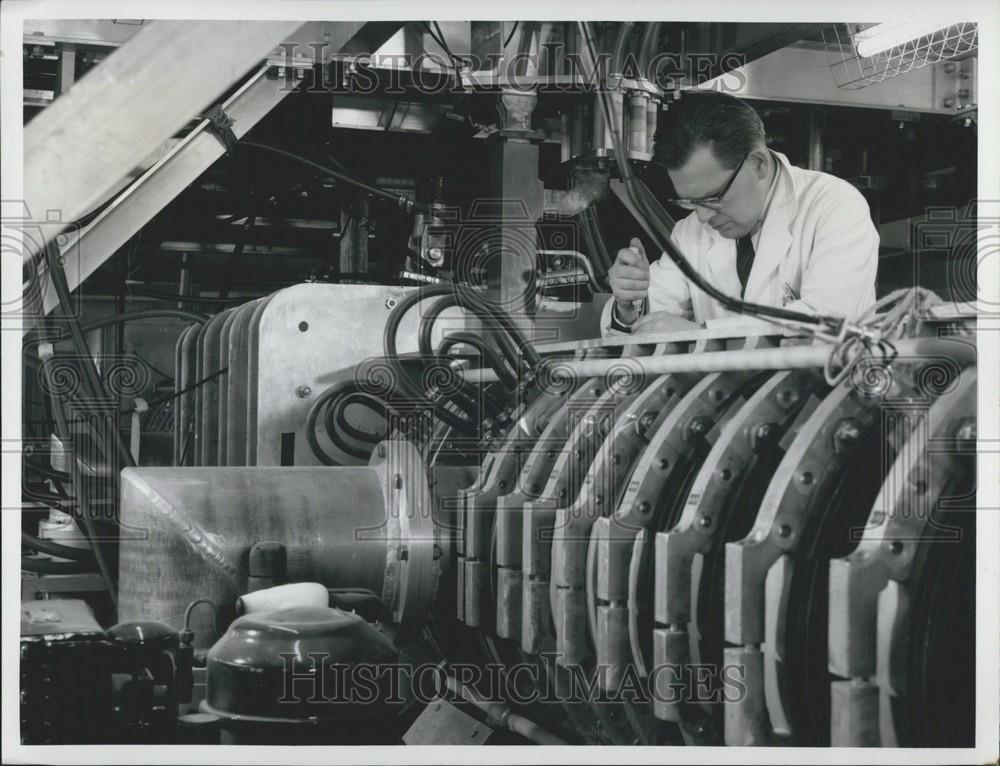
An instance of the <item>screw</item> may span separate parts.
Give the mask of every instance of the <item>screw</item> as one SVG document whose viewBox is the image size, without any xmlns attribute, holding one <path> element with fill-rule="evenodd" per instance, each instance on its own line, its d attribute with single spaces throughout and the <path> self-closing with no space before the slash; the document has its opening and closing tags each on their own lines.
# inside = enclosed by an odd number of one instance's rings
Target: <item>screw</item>
<svg viewBox="0 0 1000 766">
<path fill-rule="evenodd" d="M 777 434 L 777 428 L 776 424 L 769 422 L 761 424 L 757 427 L 754 433 L 754 436 L 757 441 L 771 441 Z"/>
<path fill-rule="evenodd" d="M 778 532 L 780 537 L 786 538 L 790 537 L 792 533 L 792 529 L 790 525 L 786 524 L 782 524 L 779 528 Z"/>
<path fill-rule="evenodd" d="M 386 298 L 385 303 L 386 308 L 391 310 L 395 308 L 398 304 L 398 298 L 389 296 L 391 297 Z"/>
<path fill-rule="evenodd" d="M 702 516 L 699 521 L 700 525 L 704 528 L 709 528 L 713 524 L 711 516 Z"/>
<path fill-rule="evenodd" d="M 312 392 L 312 390 L 309 386 L 305 385 L 301 385 L 296 388 L 296 395 L 300 398 L 306 398 L 310 396 Z"/>
<path fill-rule="evenodd" d="M 693 436 L 703 436 L 709 429 L 709 424 L 705 418 L 698 417 L 693 420 L 689 427 L 689 433 Z"/>
<path fill-rule="evenodd" d="M 779 391 L 779 401 L 785 405 L 791 405 L 798 401 L 798 393 L 792 389 L 786 388 Z"/>
<path fill-rule="evenodd" d="M 890 545 L 890 550 L 894 555 L 898 555 L 902 553 L 904 547 L 902 542 L 897 541 L 893 541 Z"/>
</svg>

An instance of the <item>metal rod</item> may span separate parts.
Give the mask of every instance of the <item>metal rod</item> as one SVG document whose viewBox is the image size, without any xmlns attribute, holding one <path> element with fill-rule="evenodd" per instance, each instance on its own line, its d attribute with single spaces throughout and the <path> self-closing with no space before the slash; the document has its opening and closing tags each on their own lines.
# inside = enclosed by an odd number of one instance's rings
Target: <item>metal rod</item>
<svg viewBox="0 0 1000 766">
<path fill-rule="evenodd" d="M 740 370 L 780 370 L 824 367 L 836 347 L 828 344 L 750 350 L 718 351 L 693 354 L 668 354 L 656 356 L 588 359 L 559 361 L 555 371 L 559 376 L 580 378 L 613 375 L 659 375 L 671 373 L 704 373 Z M 976 349 L 972 340 L 957 338 L 915 338 L 892 342 L 900 357 L 946 357 L 965 364 L 975 363 Z M 474 369 L 461 372 L 466 381 L 485 383 L 497 379 L 491 370 Z"/>
</svg>

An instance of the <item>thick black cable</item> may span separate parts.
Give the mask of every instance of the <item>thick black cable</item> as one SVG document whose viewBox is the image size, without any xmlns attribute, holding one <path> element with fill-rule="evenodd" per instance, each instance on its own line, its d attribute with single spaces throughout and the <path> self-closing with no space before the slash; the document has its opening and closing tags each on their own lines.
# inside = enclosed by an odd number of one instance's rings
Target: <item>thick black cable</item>
<svg viewBox="0 0 1000 766">
<path fill-rule="evenodd" d="M 150 408 L 168 402 L 192 391 L 222 375 L 228 373 L 228 366 L 210 374 L 178 391 L 175 391 L 147 402 L 147 407 Z M 120 414 L 127 414 L 133 412 L 134 407 L 120 409 Z"/>
<path fill-rule="evenodd" d="M 203 304 L 209 306 L 220 306 L 231 307 L 254 300 L 259 296 L 241 296 L 231 297 L 201 296 L 187 295 L 166 293 L 128 285 L 130 295 L 165 301 L 196 304 Z"/>
<path fill-rule="evenodd" d="M 362 405 L 388 421 L 391 412 L 395 412 L 388 403 L 372 394 L 361 391 L 353 391 L 344 394 L 327 406 L 326 427 L 328 435 L 335 433 L 342 432 L 355 441 L 367 444 L 377 444 L 385 435 L 372 434 L 355 427 L 348 419 L 346 415 L 346 408 L 352 405 Z"/>
<path fill-rule="evenodd" d="M 519 21 L 514 21 L 513 25 L 511 29 L 503 43 L 503 48 L 502 46 L 501 52 L 505 51 L 508 46 L 512 40 L 517 30 L 519 25 Z"/>
<path fill-rule="evenodd" d="M 117 585 L 106 557 L 99 543 L 97 532 L 90 514 L 90 506 L 80 474 L 75 448 L 70 458 L 72 484 L 75 490 L 75 498 L 79 507 L 79 513 L 76 518 L 77 523 L 91 547 L 100 573 L 108 589 L 109 596 L 116 611 L 118 606 Z M 72 449 L 72 440 L 61 402 L 51 381 L 47 381 L 52 401 L 53 416 L 56 427 L 56 435 L 64 445 L 69 445 Z M 47 377 L 45 368 L 43 364 L 42 375 Z"/>
<path fill-rule="evenodd" d="M 418 335 L 418 347 L 422 355 L 430 357 L 435 354 L 432 343 L 433 326 L 439 316 L 446 308 L 462 305 L 455 289 L 431 304 L 421 313 L 421 322 Z M 509 366 L 514 370 L 518 370 L 520 363 L 520 355 L 513 339 L 505 332 L 496 332 L 495 336 L 500 353 Z M 486 325 L 484 330 L 495 330 L 500 329 L 495 325 Z"/>
<path fill-rule="evenodd" d="M 491 330 L 496 329 L 503 330 L 523 357 L 526 364 L 532 368 L 540 364 L 541 358 L 534 346 L 515 323 L 508 313 L 484 298 L 477 297 L 471 290 L 464 290 L 458 285 L 433 285 L 428 287 L 418 289 L 419 296 L 414 302 L 439 295 L 455 295 L 459 305 L 469 310 L 480 318 L 484 324 L 484 329 Z M 498 339 L 499 343 L 505 342 L 502 335 Z"/>
<path fill-rule="evenodd" d="M 64 270 L 60 261 L 61 256 L 56 245 L 51 241 L 46 244 L 46 256 L 50 275 L 57 294 L 61 309 L 69 328 L 70 338 L 80 359 L 82 369 L 85 392 L 93 402 L 106 402 L 110 399 L 82 332 L 80 324 L 72 313 L 70 293 Z M 135 462 L 115 422 L 111 422 L 108 430 L 113 434 L 113 444 L 123 465 L 127 467 L 135 466 Z M 98 440 L 105 448 L 105 459 L 110 460 L 109 450 L 102 433 L 98 433 Z"/>
<path fill-rule="evenodd" d="M 608 102 L 607 83 L 603 81 L 599 87 L 599 98 L 612 139 L 619 170 L 631 203 L 649 224 L 654 242 L 677 266 L 684 276 L 699 288 L 726 308 L 735 312 L 775 318 L 812 325 L 826 325 L 836 334 L 844 322 L 842 318 L 808 314 L 776 307 L 747 302 L 727 295 L 705 280 L 671 241 L 669 229 L 664 234 L 664 223 L 648 207 L 642 193 L 637 188 L 645 188 L 633 173 L 614 120 L 611 106 Z M 579 24 L 592 58 L 597 61 L 589 23 L 581 20 Z M 675 222 L 668 218 L 670 226 Z"/>
<path fill-rule="evenodd" d="M 540 358 L 538 354 L 506 313 L 491 306 L 485 306 L 468 293 L 464 292 L 452 285 L 434 285 L 415 290 L 404 297 L 391 312 L 385 327 L 383 337 L 384 355 L 405 393 L 419 401 L 425 396 L 424 392 L 413 385 L 398 357 L 396 341 L 399 326 L 403 317 L 409 309 L 424 299 L 440 296 L 456 296 L 462 306 L 474 312 L 482 319 L 495 320 L 498 325 L 513 336 L 525 357 L 525 361 L 532 367 L 536 366 Z M 435 414 L 458 431 L 467 435 L 473 435 L 470 424 L 457 418 L 452 412 L 435 404 Z"/>
<path fill-rule="evenodd" d="M 73 547 L 61 544 L 55 541 L 38 537 L 22 530 L 21 535 L 22 545 L 39 552 L 58 557 L 70 559 L 96 567 L 96 560 L 92 550 Z"/>
<path fill-rule="evenodd" d="M 199 323 L 203 323 L 209 319 L 208 315 L 198 312 L 173 308 L 160 308 L 128 312 L 112 315 L 80 324 L 80 330 L 85 333 L 117 324 L 154 318 L 174 317 L 193 321 Z M 70 333 L 65 330 L 58 330 L 50 333 L 46 332 L 46 337 L 40 337 L 38 328 L 34 328 L 26 337 L 23 346 L 33 345 L 43 342 L 56 343 L 70 338 Z M 172 301 L 177 297 L 171 297 Z"/>
<path fill-rule="evenodd" d="M 410 199 L 359 180 L 351 176 L 286 150 L 266 144 L 244 140 L 240 142 L 240 146 L 248 146 L 273 153 L 300 163 L 307 166 L 320 173 L 337 179 L 363 190 L 370 194 L 393 202 L 406 212 L 420 212 L 429 214 L 431 211 L 429 207 Z"/>
<path fill-rule="evenodd" d="M 634 26 L 634 22 L 622 22 L 619 27 L 614 47 L 611 66 L 613 74 L 619 75 L 623 75 L 626 44 Z"/>
<path fill-rule="evenodd" d="M 446 356 L 451 348 L 459 344 L 470 345 L 477 349 L 483 361 L 489 367 L 494 370 L 503 385 L 510 390 L 516 389 L 517 379 L 515 374 L 505 363 L 499 352 L 488 344 L 484 338 L 471 332 L 453 332 L 444 337 L 437 350 L 438 356 Z"/>
<path fill-rule="evenodd" d="M 81 574 L 93 571 L 85 562 L 74 561 L 62 562 L 53 561 L 48 559 L 33 559 L 26 557 L 22 557 L 20 568 L 23 570 L 45 575 Z M 112 601 L 116 601 L 115 596 Z"/>
</svg>

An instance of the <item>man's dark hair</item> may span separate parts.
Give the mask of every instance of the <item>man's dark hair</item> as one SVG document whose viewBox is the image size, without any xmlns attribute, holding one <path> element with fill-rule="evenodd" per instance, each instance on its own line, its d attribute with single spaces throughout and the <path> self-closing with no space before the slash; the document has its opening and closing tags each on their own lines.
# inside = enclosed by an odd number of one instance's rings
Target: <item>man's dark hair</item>
<svg viewBox="0 0 1000 766">
<path fill-rule="evenodd" d="M 763 122 L 755 110 L 743 101 L 728 94 L 714 91 L 687 92 L 677 101 L 670 105 L 655 136 L 653 161 L 669 169 L 675 169 L 683 166 L 698 146 L 709 144 L 720 163 L 727 168 L 735 168 L 754 147 L 765 142 L 765 132 Z"/>
</svg>

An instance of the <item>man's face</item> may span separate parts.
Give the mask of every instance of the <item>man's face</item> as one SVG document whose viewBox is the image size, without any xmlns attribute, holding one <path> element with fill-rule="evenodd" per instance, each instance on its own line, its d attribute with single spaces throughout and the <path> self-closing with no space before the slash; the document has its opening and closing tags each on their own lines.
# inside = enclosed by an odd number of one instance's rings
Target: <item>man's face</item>
<svg viewBox="0 0 1000 766">
<path fill-rule="evenodd" d="M 754 149 L 743 163 L 723 197 L 720 210 L 696 205 L 695 211 L 700 221 L 709 225 L 725 238 L 736 239 L 750 233 L 761 215 L 770 179 L 770 164 L 767 153 L 761 149 Z M 667 171 L 678 197 L 695 200 L 716 195 L 720 192 L 733 175 L 733 168 L 724 168 L 709 144 L 697 146 L 683 166 Z"/>
</svg>

